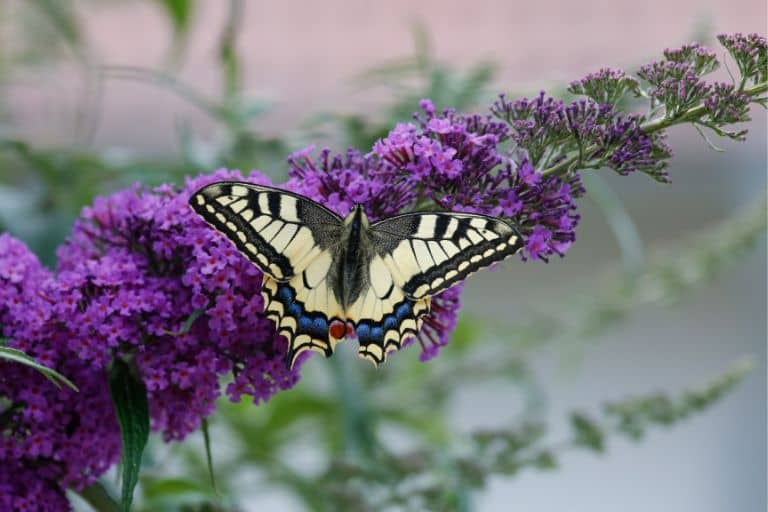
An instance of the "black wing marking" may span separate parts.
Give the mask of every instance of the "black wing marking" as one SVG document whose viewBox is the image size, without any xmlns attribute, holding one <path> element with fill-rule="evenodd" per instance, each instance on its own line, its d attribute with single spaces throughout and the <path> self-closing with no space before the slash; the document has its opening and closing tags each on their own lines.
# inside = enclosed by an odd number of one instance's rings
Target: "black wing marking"
<svg viewBox="0 0 768 512">
<path fill-rule="evenodd" d="M 460 213 L 437 212 L 433 213 L 409 213 L 386 219 L 371 225 L 371 231 L 374 249 L 382 260 L 391 274 L 395 284 L 401 288 L 407 297 L 418 299 L 434 295 L 460 282 L 476 271 L 502 260 L 520 250 L 525 245 L 517 230 L 502 220 L 482 215 Z"/>
<path fill-rule="evenodd" d="M 284 282 L 290 280 L 305 268 L 324 250 L 334 245 L 340 236 L 342 221 L 336 214 L 323 206 L 301 196 L 270 187 L 256 185 L 245 182 L 216 182 L 203 188 L 190 196 L 190 205 L 205 221 L 232 241 L 240 252 L 266 274 L 278 281 Z"/>
</svg>

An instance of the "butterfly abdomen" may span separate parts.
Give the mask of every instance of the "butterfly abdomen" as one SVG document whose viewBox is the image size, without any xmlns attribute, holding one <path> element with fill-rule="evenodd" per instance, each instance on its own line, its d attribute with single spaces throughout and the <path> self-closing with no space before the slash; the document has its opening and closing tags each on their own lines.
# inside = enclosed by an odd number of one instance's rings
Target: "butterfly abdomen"
<svg viewBox="0 0 768 512">
<path fill-rule="evenodd" d="M 342 236 L 341 255 L 338 262 L 337 283 L 338 294 L 337 299 L 345 310 L 356 301 L 366 286 L 368 280 L 366 263 L 369 244 L 367 242 L 368 235 L 366 231 L 368 222 L 362 207 L 356 206 L 345 220 L 345 229 Z"/>
</svg>

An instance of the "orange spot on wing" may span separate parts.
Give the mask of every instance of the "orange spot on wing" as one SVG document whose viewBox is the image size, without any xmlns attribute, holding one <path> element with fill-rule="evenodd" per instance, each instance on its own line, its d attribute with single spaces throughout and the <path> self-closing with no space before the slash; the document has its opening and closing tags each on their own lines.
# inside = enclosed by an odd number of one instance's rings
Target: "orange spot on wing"
<svg viewBox="0 0 768 512">
<path fill-rule="evenodd" d="M 333 338 L 337 339 L 341 339 L 345 337 L 347 330 L 345 324 L 339 321 L 333 321 L 329 328 L 329 333 Z"/>
</svg>

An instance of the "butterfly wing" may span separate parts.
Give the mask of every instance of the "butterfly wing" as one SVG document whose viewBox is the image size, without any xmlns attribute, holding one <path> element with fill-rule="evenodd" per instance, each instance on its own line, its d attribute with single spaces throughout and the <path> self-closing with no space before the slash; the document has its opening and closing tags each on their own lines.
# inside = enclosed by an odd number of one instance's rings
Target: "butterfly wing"
<svg viewBox="0 0 768 512">
<path fill-rule="evenodd" d="M 262 287 L 262 296 L 264 300 L 267 317 L 275 322 L 279 334 L 285 336 L 289 342 L 289 348 L 286 357 L 286 365 L 291 368 L 300 354 L 307 350 L 311 350 L 322 353 L 326 357 L 331 356 L 339 339 L 332 337 L 330 327 L 334 321 L 344 323 L 342 308 L 337 302 L 332 290 L 328 277 L 324 277 L 315 283 L 308 284 L 304 272 L 288 282 L 278 282 L 265 275 Z"/>
<path fill-rule="evenodd" d="M 523 246 L 522 239 L 513 227 L 498 219 L 480 215 L 456 213 L 411 213 L 383 220 L 370 226 L 370 249 L 367 253 L 368 277 L 366 289 L 347 312 L 348 318 L 354 322 L 360 346 L 358 354 L 377 365 L 383 362 L 389 352 L 399 349 L 406 338 L 417 333 L 421 326 L 424 315 L 429 314 L 431 297 L 462 281 L 472 273 L 512 255 Z"/>
<path fill-rule="evenodd" d="M 386 268 L 381 257 L 375 255 L 369 264 L 369 281 L 367 286 L 358 298 L 348 309 L 346 313 L 347 317 L 354 325 L 359 344 L 359 356 L 370 361 L 377 366 L 384 362 L 388 353 L 400 349 L 404 340 L 409 336 L 416 334 L 421 327 L 423 316 L 429 312 L 431 298 L 413 299 L 405 295 L 400 287 L 395 285 L 391 274 Z"/>
<path fill-rule="evenodd" d="M 287 364 L 292 367 L 297 356 L 305 350 L 315 350 L 329 357 L 338 341 L 328 334 L 331 322 L 343 319 L 342 309 L 335 297 L 333 286 L 335 275 L 333 261 L 340 237 L 341 219 L 328 209 L 303 197 L 277 189 L 243 182 L 218 182 L 203 188 L 190 197 L 190 205 L 206 222 L 229 238 L 239 251 L 264 273 L 262 291 L 267 317 L 274 321 L 279 332 L 289 340 Z"/>
<path fill-rule="evenodd" d="M 478 270 L 502 260 L 520 250 L 524 242 L 516 229 L 500 219 L 477 214 L 437 212 L 433 213 L 411 213 L 385 219 L 371 226 L 373 245 L 392 277 L 394 284 L 403 290 L 404 295 L 414 300 L 434 295 L 462 281 Z"/>
<path fill-rule="evenodd" d="M 217 182 L 202 188 L 190 197 L 190 205 L 205 221 L 232 241 L 239 251 L 263 272 L 275 280 L 282 282 L 289 281 L 310 265 L 313 260 L 337 243 L 342 221 L 336 214 L 321 205 L 300 196 L 270 187 L 256 185 L 244 182 Z"/>
</svg>

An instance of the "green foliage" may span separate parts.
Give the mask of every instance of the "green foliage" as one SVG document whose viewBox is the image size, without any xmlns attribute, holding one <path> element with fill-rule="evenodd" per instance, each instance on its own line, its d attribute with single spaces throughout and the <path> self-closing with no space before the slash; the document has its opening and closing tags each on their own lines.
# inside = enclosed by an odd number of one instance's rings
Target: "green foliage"
<svg viewBox="0 0 768 512">
<path fill-rule="evenodd" d="M 133 374 L 129 365 L 118 358 L 113 363 L 109 380 L 109 386 L 120 427 L 122 443 L 122 454 L 121 459 L 122 481 L 121 505 L 124 512 L 128 512 L 131 507 L 134 489 L 138 482 L 142 456 L 149 436 L 149 409 L 146 389 L 142 380 Z"/>
<path fill-rule="evenodd" d="M 39 363 L 33 358 L 21 351 L 5 346 L 5 340 L 0 339 L 0 360 L 21 364 L 32 368 L 38 371 L 58 388 L 63 384 L 75 391 L 78 391 L 77 386 L 64 376 L 54 370 Z"/>
<path fill-rule="evenodd" d="M 165 11 L 173 27 L 174 33 L 176 38 L 185 38 L 189 30 L 196 5 L 195 0 L 156 0 Z"/>
<path fill-rule="evenodd" d="M 726 393 L 736 386 L 752 369 L 753 365 L 751 361 L 744 361 L 736 364 L 716 380 L 701 389 L 688 391 L 676 398 L 672 398 L 662 393 L 658 393 L 642 397 L 633 398 L 613 403 L 609 403 L 604 406 L 605 414 L 615 422 L 614 430 L 635 439 L 641 439 L 650 426 L 657 425 L 668 426 L 686 419 L 692 414 L 703 411 L 721 398 Z"/>
</svg>

